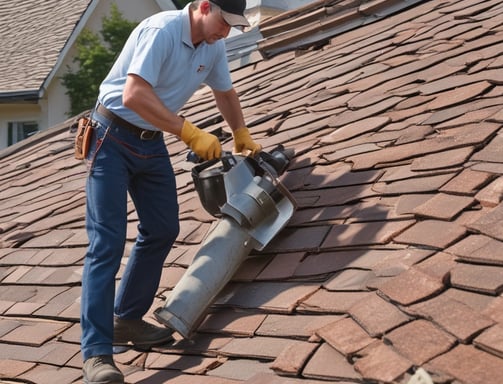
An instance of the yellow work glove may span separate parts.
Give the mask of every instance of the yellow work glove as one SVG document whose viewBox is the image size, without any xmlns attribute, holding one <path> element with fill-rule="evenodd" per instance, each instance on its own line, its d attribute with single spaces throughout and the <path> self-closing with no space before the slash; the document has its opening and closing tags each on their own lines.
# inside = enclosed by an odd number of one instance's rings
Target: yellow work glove
<svg viewBox="0 0 503 384">
<path fill-rule="evenodd" d="M 261 145 L 254 142 L 251 137 L 248 128 L 243 127 L 233 131 L 234 145 L 234 153 L 240 153 L 246 155 L 248 150 L 250 156 L 254 156 L 261 151 L 262 147 Z"/>
<path fill-rule="evenodd" d="M 210 160 L 221 157 L 221 145 L 217 137 L 198 128 L 187 120 L 184 120 L 180 138 L 189 148 L 201 158 L 205 160 Z"/>
</svg>

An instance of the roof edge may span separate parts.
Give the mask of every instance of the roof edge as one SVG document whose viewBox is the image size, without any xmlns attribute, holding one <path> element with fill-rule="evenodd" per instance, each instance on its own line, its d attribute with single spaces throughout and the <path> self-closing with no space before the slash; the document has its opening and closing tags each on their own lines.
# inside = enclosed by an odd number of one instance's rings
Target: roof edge
<svg viewBox="0 0 503 384">
<path fill-rule="evenodd" d="M 39 89 L 32 89 L 30 90 L 14 91 L 0 92 L 0 104 L 7 104 L 15 102 L 37 103 L 39 98 Z"/>
</svg>

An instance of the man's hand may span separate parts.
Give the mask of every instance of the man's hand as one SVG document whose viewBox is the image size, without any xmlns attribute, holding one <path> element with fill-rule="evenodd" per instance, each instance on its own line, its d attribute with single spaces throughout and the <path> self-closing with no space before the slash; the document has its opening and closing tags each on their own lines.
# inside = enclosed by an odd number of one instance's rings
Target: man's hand
<svg viewBox="0 0 503 384">
<path fill-rule="evenodd" d="M 195 153 L 201 158 L 205 160 L 210 160 L 221 157 L 221 145 L 217 137 L 214 135 L 203 131 L 187 120 L 185 120 L 181 132 L 181 140 Z"/>
<path fill-rule="evenodd" d="M 254 142 L 250 136 L 248 128 L 243 127 L 233 131 L 234 143 L 234 149 L 235 153 L 247 154 L 242 152 L 248 151 L 250 152 L 250 156 L 254 156 L 261 151 L 262 147 L 261 145 Z"/>
</svg>

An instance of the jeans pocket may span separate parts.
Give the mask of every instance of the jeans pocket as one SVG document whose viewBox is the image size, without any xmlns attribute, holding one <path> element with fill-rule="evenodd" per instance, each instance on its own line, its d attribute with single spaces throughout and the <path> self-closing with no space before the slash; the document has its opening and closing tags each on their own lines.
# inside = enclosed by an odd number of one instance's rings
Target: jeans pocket
<svg viewBox="0 0 503 384">
<path fill-rule="evenodd" d="M 97 122 L 95 128 L 94 126 L 92 135 L 91 142 L 86 160 L 87 167 L 89 172 L 92 170 L 94 163 L 108 131 L 108 127 L 104 126 L 101 122 Z"/>
</svg>

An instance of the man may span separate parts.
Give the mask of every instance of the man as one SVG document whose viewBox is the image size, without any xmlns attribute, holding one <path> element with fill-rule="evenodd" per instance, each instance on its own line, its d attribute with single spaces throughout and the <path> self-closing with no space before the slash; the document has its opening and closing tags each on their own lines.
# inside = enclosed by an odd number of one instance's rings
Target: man
<svg viewBox="0 0 503 384">
<path fill-rule="evenodd" d="M 204 82 L 213 90 L 216 104 L 233 133 L 235 151 L 257 153 L 262 147 L 252 140 L 246 127 L 238 98 L 231 82 L 223 40 L 229 33 L 232 26 L 249 26 L 243 14 L 246 7 L 246 0 L 199 0 L 193 2 L 180 11 L 162 12 L 143 21 L 132 33 L 113 67 L 101 86 L 96 109 L 93 113 L 94 135 L 87 159 L 89 174 L 87 182 L 87 228 L 89 240 L 82 280 L 81 314 L 83 367 L 85 384 L 115 384 L 124 382 L 123 375 L 114 364 L 112 344 L 132 344 L 145 349 L 172 340 L 171 330 L 145 322 L 142 318 L 151 306 L 160 281 L 163 263 L 179 232 L 178 207 L 174 174 L 161 132 L 175 134 L 203 159 L 220 158 L 221 147 L 217 137 L 203 131 L 176 113 Z M 115 295 L 115 277 L 119 269 L 125 246 L 127 223 L 127 191 L 134 203 L 139 220 L 138 235 Z"/>
</svg>

